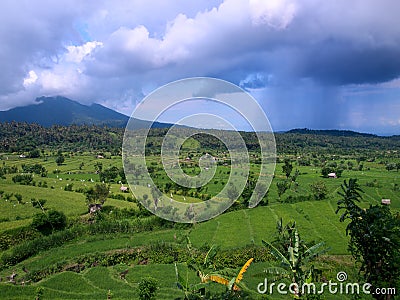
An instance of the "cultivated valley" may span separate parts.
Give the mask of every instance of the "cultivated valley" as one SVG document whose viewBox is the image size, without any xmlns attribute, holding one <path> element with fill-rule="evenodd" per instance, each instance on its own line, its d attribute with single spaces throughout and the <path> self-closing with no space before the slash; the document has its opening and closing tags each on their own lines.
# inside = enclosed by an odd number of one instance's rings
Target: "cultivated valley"
<svg viewBox="0 0 400 300">
<path fill-rule="evenodd" d="M 223 214 L 204 222 L 196 222 L 190 211 L 184 212 L 194 222 L 184 223 L 167 221 L 149 212 L 142 203 L 155 203 L 156 209 L 167 210 L 168 206 L 157 202 L 161 195 L 146 184 L 141 174 L 146 171 L 163 194 L 181 203 L 205 202 L 219 193 L 227 184 L 232 170 L 228 150 L 218 140 L 207 135 L 194 135 L 184 142 L 179 153 L 179 164 L 186 175 L 193 176 L 206 169 L 198 163 L 206 154 L 214 159 L 215 173 L 212 179 L 203 187 L 189 188 L 173 182 L 163 170 L 160 148 L 168 128 L 152 128 L 147 138 L 145 171 L 133 159 L 123 165 L 122 152 L 123 129 L 81 125 L 43 127 L 39 125 L 12 122 L 0 124 L 0 278 L 0 294 L 2 299 L 152 299 L 273 299 L 289 299 L 290 295 L 262 293 L 257 288 L 266 279 L 270 282 L 298 283 L 313 282 L 318 290 L 326 281 L 338 282 L 337 273 L 346 272 L 347 282 L 371 283 L 374 287 L 399 289 L 400 195 L 400 136 L 383 137 L 347 131 L 316 131 L 301 129 L 276 134 L 276 156 L 268 159 L 277 161 L 269 190 L 254 208 L 248 208 L 251 195 L 256 192 L 255 185 L 260 175 L 260 149 L 254 133 L 241 132 L 249 153 L 249 175 L 244 190 L 240 193 L 233 184 L 227 188 L 227 197 L 238 198 Z M 325 293 L 315 294 L 301 290 L 294 293 L 300 299 L 353 299 L 353 295 Z M 372 299 L 372 295 L 361 294 L 361 299 Z M 127 179 L 130 175 L 134 184 L 129 185 Z M 238 170 L 233 176 L 242 176 Z"/>
</svg>

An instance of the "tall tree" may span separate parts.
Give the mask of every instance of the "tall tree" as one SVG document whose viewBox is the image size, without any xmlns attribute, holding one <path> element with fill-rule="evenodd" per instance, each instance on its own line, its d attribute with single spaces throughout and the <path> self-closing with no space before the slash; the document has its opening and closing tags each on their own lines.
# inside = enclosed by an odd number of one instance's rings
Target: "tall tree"
<svg viewBox="0 0 400 300">
<path fill-rule="evenodd" d="M 289 159 L 287 157 L 284 161 L 284 165 L 282 166 L 282 170 L 284 174 L 285 172 L 286 178 L 290 178 L 289 177 L 292 171 L 293 167 L 293 166 Z"/>
<path fill-rule="evenodd" d="M 318 200 L 322 200 L 327 197 L 325 196 L 328 194 L 328 190 L 324 182 L 322 181 L 317 181 L 311 184 L 310 183 L 310 187 L 315 199 Z"/>
<path fill-rule="evenodd" d="M 281 198 L 281 197 L 286 191 L 289 187 L 289 185 L 287 181 L 285 180 L 281 180 L 276 183 L 278 191 L 278 196 L 280 200 Z"/>
<path fill-rule="evenodd" d="M 99 204 L 104 204 L 109 194 L 110 186 L 106 184 L 102 183 L 103 184 L 97 184 L 93 187 L 90 188 L 85 192 L 87 205 L 101 203 Z"/>
<path fill-rule="evenodd" d="M 399 214 L 393 216 L 388 205 L 371 205 L 366 209 L 361 208 L 357 203 L 361 201 L 361 195 L 362 191 L 359 186 L 356 179 L 349 179 L 349 182 L 344 181 L 341 187 L 339 194 L 341 198 L 338 202 L 337 214 L 341 210 L 340 222 L 349 221 L 346 230 L 346 234 L 351 236 L 348 247 L 352 255 L 360 265 L 360 272 L 363 276 L 366 282 L 372 284 L 371 292 L 376 288 L 394 288 L 399 286 L 400 282 L 400 219 Z M 376 293 L 372 296 L 377 299 L 391 299 L 393 295 L 384 295 Z"/>
</svg>

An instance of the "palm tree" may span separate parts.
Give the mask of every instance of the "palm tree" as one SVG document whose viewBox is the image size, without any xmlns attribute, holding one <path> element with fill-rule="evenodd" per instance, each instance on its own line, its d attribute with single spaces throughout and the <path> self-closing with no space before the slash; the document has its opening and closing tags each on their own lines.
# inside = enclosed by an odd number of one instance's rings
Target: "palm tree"
<svg viewBox="0 0 400 300">
<path fill-rule="evenodd" d="M 350 178 L 347 184 L 346 180 L 341 186 L 341 191 L 337 192 L 342 198 L 337 202 L 338 208 L 337 206 L 336 214 L 343 209 L 344 211 L 340 218 L 340 222 L 342 222 L 346 219 L 351 219 L 355 214 L 359 215 L 362 209 L 356 205 L 356 202 L 360 202 L 361 198 L 360 192 L 363 192 L 359 186 L 356 179 Z M 348 226 L 345 231 L 348 232 L 349 228 Z"/>
</svg>

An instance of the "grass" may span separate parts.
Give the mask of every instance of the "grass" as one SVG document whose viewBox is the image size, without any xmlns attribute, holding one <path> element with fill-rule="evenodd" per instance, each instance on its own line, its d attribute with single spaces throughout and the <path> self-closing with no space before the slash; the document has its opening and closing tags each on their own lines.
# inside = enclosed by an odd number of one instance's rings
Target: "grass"
<svg viewBox="0 0 400 300">
<path fill-rule="evenodd" d="M 37 283 L 23 287 L 4 284 L 0 284 L 3 299 L 33 299 L 36 290 L 39 286 L 43 288 L 43 299 L 106 299 L 108 291 L 112 292 L 112 299 L 138 299 L 137 286 L 142 278 L 150 276 L 156 279 L 160 288 L 157 290 L 156 299 L 175 299 L 184 295 L 176 286 L 174 265 L 170 264 L 158 264 L 156 265 L 137 265 L 133 266 L 125 265 L 118 265 L 111 267 L 95 267 L 85 270 L 80 273 L 76 273 L 68 271 L 54 275 L 47 279 Z M 256 292 L 257 284 L 264 281 L 265 275 L 265 270 L 274 265 L 270 263 L 253 263 L 244 275 L 242 282 L 249 288 Z M 351 266 L 343 267 L 339 266 L 328 258 L 323 257 L 316 262 L 317 267 L 326 271 L 328 275 L 328 279 L 335 280 L 336 273 L 340 271 L 346 271 L 349 277 L 348 282 L 358 282 L 356 272 L 352 270 Z M 188 270 L 184 264 L 178 264 L 178 268 L 180 273 L 184 278 L 188 278 L 189 283 L 196 283 L 200 281 L 193 271 Z M 334 295 L 324 294 L 325 299 L 351 299 L 351 297 L 344 295 Z M 223 291 L 224 287 L 215 283 L 211 283 L 210 288 L 214 291 Z M 277 293 L 275 288 L 275 292 L 272 296 L 273 299 L 287 299 L 288 296 L 282 296 Z M 120 279 L 119 272 L 129 269 L 125 279 Z M 254 293 L 252 299 L 261 299 L 261 295 Z M 347 257 L 343 263 L 343 258 L 341 264 L 345 263 L 350 264 Z M 360 299 L 372 299 L 364 296 Z"/>
<path fill-rule="evenodd" d="M 86 254 L 90 254 L 94 252 L 104 252 L 117 249 L 123 249 L 156 243 L 158 241 L 173 242 L 175 231 L 167 230 L 153 232 L 139 233 L 132 235 L 98 235 L 91 237 L 83 237 L 75 241 L 63 245 L 63 246 L 40 253 L 36 256 L 32 257 L 17 265 L 12 269 L 21 270 L 24 265 L 27 269 L 41 269 L 54 264 L 60 261 L 66 261 Z M 10 270 L 7 270 L 0 273 L 4 275 Z"/>
<path fill-rule="evenodd" d="M 283 203 L 279 201 L 276 184 L 277 180 L 284 180 L 285 176 L 282 172 L 282 164 L 277 164 L 275 176 L 268 193 L 269 205 L 225 213 L 211 220 L 194 225 L 190 231 L 172 229 L 128 235 L 124 234 L 84 236 L 57 248 L 42 252 L 9 269 L 0 272 L 1 277 L 7 276 L 14 270 L 21 274 L 23 267 L 34 270 L 43 268 L 61 261 L 66 261 L 95 252 L 104 252 L 152 244 L 158 241 L 175 242 L 174 236 L 179 236 L 189 233 L 191 241 L 195 247 L 215 244 L 224 249 L 240 248 L 250 244 L 262 245 L 262 240 L 272 241 L 274 237 L 276 222 L 282 217 L 285 223 L 295 219 L 301 237 L 308 242 L 316 242 L 324 241 L 329 248 L 328 256 L 324 257 L 317 261 L 317 266 L 322 269 L 329 279 L 334 279 L 337 271 L 345 270 L 356 283 L 357 276 L 347 251 L 348 238 L 345 234 L 345 224 L 339 222 L 339 217 L 335 212 L 339 196 L 337 192 L 345 179 L 357 178 L 364 193 L 362 206 L 366 207 L 371 204 L 378 204 L 382 198 L 391 198 L 391 208 L 398 211 L 400 207 L 400 195 L 396 188 L 395 184 L 400 182 L 400 172 L 386 170 L 384 165 L 373 162 L 364 162 L 364 171 L 345 170 L 341 179 L 328 179 L 320 177 L 320 168 L 309 166 L 293 166 L 299 169 L 298 187 L 293 186 L 281 197 L 283 201 L 289 196 L 294 196 L 311 194 L 310 184 L 318 180 L 323 181 L 329 190 L 325 200 L 293 203 Z M 69 155 L 62 166 L 56 166 L 54 156 L 44 159 L 20 159 L 16 156 L 9 155 L 6 165 L 14 165 L 41 163 L 48 171 L 48 177 L 35 177 L 36 183 L 45 181 L 49 187 L 25 186 L 14 184 L 11 179 L 13 175 L 7 175 L 5 179 L 0 179 L 0 190 L 10 194 L 22 194 L 24 204 L 19 204 L 14 196 L 5 201 L 4 197 L 0 198 L 0 231 L 25 226 L 29 224 L 33 215 L 40 211 L 29 203 L 31 198 L 47 200 L 45 207 L 61 210 L 72 219 L 87 212 L 84 193 L 63 191 L 66 184 L 73 184 L 73 189 L 89 187 L 100 181 L 94 164 L 102 163 L 103 169 L 113 166 L 122 167 L 121 157 L 98 159 L 93 155 Z M 145 266 L 119 265 L 111 267 L 95 267 L 87 269 L 80 273 L 64 272 L 51 276 L 37 283 L 23 287 L 0 283 L 1 299 L 34 299 L 37 287 L 44 287 L 43 299 L 106 299 L 109 289 L 113 295 L 111 299 L 137 299 L 137 285 L 141 278 L 151 276 L 159 280 L 160 288 L 156 299 L 174 299 L 181 295 L 175 284 L 175 273 L 173 264 L 150 264 Z M 271 265 L 267 263 L 253 263 L 244 277 L 245 284 L 254 290 L 262 277 L 263 271 Z M 213 194 L 221 190 L 228 177 L 229 166 L 218 166 L 216 176 L 207 186 L 207 193 Z M 106 205 L 122 208 L 136 208 L 135 203 L 107 198 Z M 151 195 L 147 187 L 139 186 L 133 191 L 141 197 L 146 193 Z M 184 146 L 184 151 L 198 151 L 198 144 L 191 142 Z M 161 170 L 157 175 L 158 183 L 165 184 L 168 180 Z M 110 190 L 115 194 L 129 195 L 120 193 L 118 183 L 113 183 Z M 125 281 L 119 278 L 119 272 L 130 269 Z M 259 170 L 259 165 L 251 164 L 250 172 L 256 175 Z M 195 202 L 199 199 L 186 196 L 186 202 Z M 185 201 L 182 195 L 174 195 L 174 200 Z M 159 163 L 159 159 L 151 156 L 149 163 Z M 195 273 L 189 272 L 187 276 L 196 282 Z M 347 299 L 340 297 L 326 295 L 326 299 Z M 284 299 L 288 298 L 274 295 L 274 299 Z M 185 266 L 178 266 L 186 274 Z M 195 175 L 188 168 L 188 174 Z M 52 174 L 57 169 L 60 174 Z"/>
<path fill-rule="evenodd" d="M 261 245 L 262 239 L 271 241 L 274 237 L 277 220 L 282 217 L 285 223 L 295 219 L 302 238 L 309 242 L 313 241 L 315 242 L 325 241 L 330 250 L 330 254 L 347 254 L 347 238 L 345 235 L 345 224 L 338 222 L 339 217 L 334 212 L 330 201 L 324 201 L 316 202 L 308 201 L 303 203 L 271 205 L 267 207 L 260 207 L 223 214 L 207 222 L 198 224 L 192 231 L 190 235 L 192 242 L 197 246 L 203 245 L 204 243 L 220 245 L 226 248 L 236 248 L 251 244 Z"/>
</svg>

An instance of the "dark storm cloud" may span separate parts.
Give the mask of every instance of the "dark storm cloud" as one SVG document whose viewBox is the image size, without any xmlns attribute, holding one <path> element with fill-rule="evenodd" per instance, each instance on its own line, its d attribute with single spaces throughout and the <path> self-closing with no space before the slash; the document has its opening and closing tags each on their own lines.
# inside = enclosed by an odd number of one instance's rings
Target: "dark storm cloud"
<svg viewBox="0 0 400 300">
<path fill-rule="evenodd" d="M 321 82 L 325 83 L 338 85 L 386 82 L 398 77 L 400 74 L 400 46 L 376 46 L 368 48 L 355 48 L 350 46 L 343 42 L 329 41 L 321 43 L 320 47 L 316 47 L 309 49 L 305 55 L 304 61 L 299 63 L 302 68 L 298 74 L 305 77 L 311 77 Z"/>
<path fill-rule="evenodd" d="M 26 103 L 41 95 L 61 94 L 87 103 L 97 101 L 129 114 L 141 96 L 171 81 L 193 76 L 208 76 L 228 80 L 252 92 L 265 89 L 258 100 L 263 104 L 270 103 L 277 115 L 283 110 L 305 110 L 298 113 L 291 111 L 293 124 L 305 123 L 318 126 L 338 126 L 352 121 L 344 119 L 339 103 L 341 99 L 341 89 L 354 85 L 371 85 L 382 92 L 382 98 L 392 91 L 382 85 L 393 81 L 397 90 L 400 73 L 400 28 L 398 18 L 400 2 L 395 0 L 376 1 L 372 0 L 336 1 L 308 0 L 251 0 L 167 1 L 160 0 L 104 1 L 42 1 L 24 2 L 24 10 L 18 2 L 4 1 L 0 2 L 0 62 L 3 68 L 0 78 L 0 109 Z M 387 124 L 394 124 L 397 120 L 388 120 Z M 269 97 L 275 101 L 273 106 Z"/>
<path fill-rule="evenodd" d="M 114 5 L 107 1 L 85 6 L 71 1 L 61 2 L 43 1 L 29 2 L 25 10 L 21 10 L 12 2 L 2 2 L 1 60 L 5 70 L 0 87 L 4 94 L 22 89 L 23 79 L 32 66 L 49 69 L 64 63 L 56 61 L 66 52 L 66 45 L 82 45 L 90 37 L 103 45 L 92 52 L 92 59 L 84 60 L 77 66 L 87 77 L 88 85 L 100 78 L 126 77 L 128 82 L 137 77 L 151 78 L 159 84 L 189 76 L 216 76 L 252 88 L 265 86 L 270 82 L 261 77 L 273 76 L 277 82 L 309 78 L 324 84 L 343 84 L 381 82 L 397 78 L 400 72 L 400 32 L 397 20 L 400 3 L 396 1 L 338 1 L 332 2 L 307 0 L 303 1 L 277 0 L 264 2 L 256 0 L 244 1 L 227 0 L 222 4 L 218 1 L 210 1 L 202 5 L 193 2 L 181 8 L 174 1 L 167 7 L 160 2 L 154 2 L 164 10 L 155 10 L 154 6 L 136 1 Z"/>
</svg>

